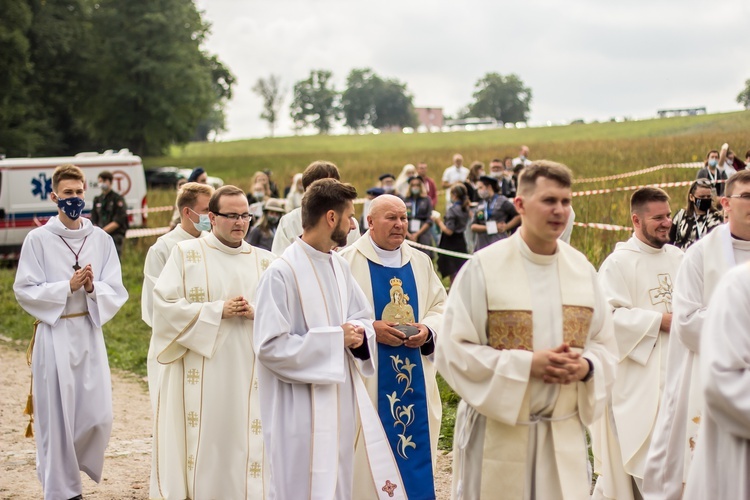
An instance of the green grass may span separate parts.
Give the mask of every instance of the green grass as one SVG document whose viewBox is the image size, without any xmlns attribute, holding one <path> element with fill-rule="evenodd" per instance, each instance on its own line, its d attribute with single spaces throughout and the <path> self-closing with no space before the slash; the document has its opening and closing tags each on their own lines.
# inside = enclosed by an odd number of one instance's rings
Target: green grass
<svg viewBox="0 0 750 500">
<path fill-rule="evenodd" d="M 339 165 L 343 179 L 363 191 L 374 183 L 379 174 L 388 171 L 397 174 L 405 163 L 429 162 L 431 176 L 437 180 L 456 152 L 463 153 L 467 165 L 476 159 L 488 163 L 493 157 L 516 156 L 519 144 L 530 145 L 532 158 L 548 158 L 566 163 L 581 178 L 631 171 L 659 164 L 702 160 L 708 149 L 717 149 L 727 141 L 741 158 L 748 147 L 747 131 L 750 127 L 750 111 L 715 115 L 620 123 L 608 123 L 532 129 L 498 130 L 480 132 L 401 135 L 278 138 L 216 143 L 191 144 L 183 148 L 175 148 L 171 156 L 145 159 L 146 165 L 204 166 L 210 173 L 247 190 L 253 172 L 267 168 L 272 170 L 280 187 L 314 159 L 328 159 Z M 115 318 L 103 328 L 112 367 L 144 375 L 150 332 L 141 320 L 140 303 L 143 263 L 147 250 L 156 237 L 126 241 L 123 253 L 123 280 L 131 298 Z M 629 226 L 628 200 L 631 192 L 574 198 L 576 221 L 608 223 Z M 16 304 L 12 290 L 15 268 L 0 267 L 0 335 L 22 340 L 30 339 L 32 319 Z M 571 243 L 584 252 L 597 267 L 617 242 L 627 238 L 629 233 L 575 228 Z M 646 175 L 618 181 L 575 185 L 575 190 L 694 179 L 695 172 L 691 170 L 664 170 Z M 458 398 L 439 377 L 443 408 L 443 425 L 440 442 L 441 449 L 450 449 Z M 174 193 L 170 191 L 151 191 L 148 204 L 153 207 L 173 204 Z M 666 189 L 672 198 L 673 212 L 684 205 L 686 188 Z M 171 213 L 151 213 L 148 225 L 155 227 L 166 225 Z"/>
<path fill-rule="evenodd" d="M 405 163 L 429 162 L 432 178 L 439 177 L 456 152 L 463 153 L 466 165 L 477 159 L 487 164 L 493 157 L 516 156 L 520 144 L 530 145 L 532 158 L 549 158 L 568 164 L 578 175 L 587 176 L 631 170 L 660 163 L 700 160 L 709 148 L 718 148 L 725 140 L 734 146 L 744 144 L 750 124 L 750 111 L 723 114 L 618 123 L 606 123 L 523 129 L 502 129 L 486 131 L 404 135 L 398 134 L 297 137 L 246 140 L 221 143 L 194 143 L 182 148 L 174 148 L 171 156 L 145 159 L 147 166 L 174 165 L 189 167 L 202 165 L 212 174 L 247 190 L 253 172 L 263 169 L 271 169 L 278 183 L 286 183 L 293 174 L 300 171 L 313 160 L 322 158 L 334 161 L 346 175 L 346 180 L 362 191 L 371 186 L 379 174 L 388 171 L 397 174 Z"/>
<path fill-rule="evenodd" d="M 452 447 L 457 408 L 460 398 L 438 373 L 437 379 L 443 410 L 441 428 L 438 445 L 440 449 L 451 451 Z"/>
</svg>

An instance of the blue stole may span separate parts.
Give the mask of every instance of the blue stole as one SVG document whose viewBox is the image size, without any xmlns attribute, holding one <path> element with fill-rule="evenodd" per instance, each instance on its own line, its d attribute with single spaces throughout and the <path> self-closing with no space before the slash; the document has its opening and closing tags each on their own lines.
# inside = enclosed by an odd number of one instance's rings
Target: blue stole
<svg viewBox="0 0 750 500">
<path fill-rule="evenodd" d="M 403 346 L 394 347 L 378 343 L 378 412 L 401 474 L 407 496 L 411 500 L 434 500 L 435 496 L 425 383 L 420 350 Z M 376 320 L 382 319 L 384 309 L 388 306 L 393 309 L 392 290 L 400 290 L 400 296 L 409 302 L 401 310 L 411 307 L 414 319 L 408 322 L 417 322 L 419 318 L 417 287 L 410 262 L 400 268 L 389 268 L 368 260 Z"/>
</svg>

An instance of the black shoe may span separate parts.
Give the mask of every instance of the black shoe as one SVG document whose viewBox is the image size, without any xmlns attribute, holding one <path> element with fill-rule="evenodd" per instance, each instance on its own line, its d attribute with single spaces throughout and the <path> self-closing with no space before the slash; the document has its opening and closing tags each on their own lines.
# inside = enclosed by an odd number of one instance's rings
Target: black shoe
<svg viewBox="0 0 750 500">
<path fill-rule="evenodd" d="M 68 500 L 83 500 L 83 498 L 81 494 L 78 495 Z"/>
</svg>

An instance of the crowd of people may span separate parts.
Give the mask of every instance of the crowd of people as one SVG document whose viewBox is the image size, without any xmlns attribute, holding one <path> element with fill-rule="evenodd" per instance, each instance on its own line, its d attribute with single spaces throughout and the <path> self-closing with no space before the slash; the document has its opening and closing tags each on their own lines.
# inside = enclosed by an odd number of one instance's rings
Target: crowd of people
<svg viewBox="0 0 750 500">
<path fill-rule="evenodd" d="M 400 197 L 406 203 L 408 223 L 406 238 L 422 245 L 421 249 L 432 259 L 436 258 L 435 248 L 469 254 L 510 235 L 516 230 L 521 220 L 513 205 L 519 173 L 529 163 L 529 148 L 522 145 L 517 158 L 491 159 L 488 171 L 482 162 L 476 161 L 467 169 L 460 154 L 454 156 L 452 165 L 444 170 L 440 182 L 446 193 L 439 191 L 437 182 L 429 176 L 427 162 L 405 165 L 397 175 L 388 172 L 379 175 L 373 186 L 367 190 L 361 217 L 357 220 L 359 235 L 368 231 L 367 215 L 373 199 L 386 193 Z M 302 173 L 295 174 L 281 196 L 269 170 L 255 172 L 249 184 L 251 188 L 247 195 L 251 220 L 246 241 L 254 246 L 279 254 L 300 230 L 299 216 L 291 216 L 296 221 L 290 231 L 282 226 L 281 244 L 273 245 L 282 215 L 298 210 L 306 187 Z M 437 254 L 437 265 L 442 276 L 453 280 L 466 258 Z M 189 182 L 207 184 L 207 173 L 199 166 L 191 174 Z M 175 208 L 171 228 L 179 226 L 181 221 L 179 210 Z M 438 199 L 446 199 L 446 204 L 441 206 Z M 453 190 L 456 185 L 463 186 L 463 191 L 459 189 Z M 569 242 L 569 231 L 564 238 Z"/>
<path fill-rule="evenodd" d="M 492 159 L 488 173 L 480 162 L 467 169 L 460 154 L 444 172 L 439 185 L 448 192 L 444 206 L 425 162 L 379 176 L 359 222 L 355 216 L 356 191 L 331 162 L 315 161 L 296 177 L 283 204 L 268 173 L 255 174 L 251 193 L 230 185 L 215 189 L 201 181 L 202 171 L 180 188 L 175 202 L 179 223 L 151 247 L 145 261 L 141 301 L 142 319 L 152 329 L 147 365 L 154 424 L 150 497 L 170 499 L 247 498 L 298 499 L 435 498 L 435 470 L 442 409 L 436 378 L 438 372 L 460 397 L 453 441 L 452 498 L 578 499 L 591 497 L 592 472 L 598 473 L 593 499 L 733 499 L 750 497 L 748 410 L 750 316 L 739 304 L 750 298 L 750 173 L 727 146 L 711 152 L 673 222 L 669 195 L 657 187 L 640 187 L 629 199 L 633 236 L 617 245 L 598 270 L 562 238 L 571 226 L 573 175 L 564 164 L 530 158 L 525 145 L 516 158 Z M 112 216 L 101 219 L 102 228 L 82 217 L 85 180 L 79 167 L 64 164 L 56 169 L 51 182 L 58 215 L 30 233 L 22 248 L 14 289 L 19 305 L 37 319 L 29 354 L 33 377 L 27 410 L 37 443 L 37 472 L 47 499 L 82 499 L 80 470 L 99 482 L 112 424 L 112 394 L 102 328 L 129 298 L 122 281 Z M 586 429 L 590 430 L 594 458 L 593 472 L 588 458 Z M 435 252 L 440 273 L 451 281 L 449 294 L 434 267 Z"/>
</svg>

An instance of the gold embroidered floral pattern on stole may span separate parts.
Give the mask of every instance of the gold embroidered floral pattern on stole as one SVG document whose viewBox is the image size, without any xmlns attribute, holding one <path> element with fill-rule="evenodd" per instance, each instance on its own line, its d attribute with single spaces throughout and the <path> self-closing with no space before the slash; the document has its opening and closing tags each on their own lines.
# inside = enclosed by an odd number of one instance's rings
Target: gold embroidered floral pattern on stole
<svg viewBox="0 0 750 500">
<path fill-rule="evenodd" d="M 571 347 L 583 349 L 586 343 L 593 315 L 593 309 L 588 307 L 563 305 L 563 330 L 564 342 Z"/>
<path fill-rule="evenodd" d="M 520 350 L 533 351 L 533 331 L 532 312 L 521 310 L 503 310 L 501 311 L 488 311 L 488 342 L 490 346 L 499 350 L 510 349 Z"/>
<path fill-rule="evenodd" d="M 402 361 L 399 355 L 390 356 L 393 369 L 396 373 L 396 379 L 399 385 L 404 382 L 405 386 L 400 398 L 396 391 L 386 395 L 390 404 L 391 415 L 393 419 L 393 427 L 401 426 L 401 434 L 399 434 L 399 443 L 397 447 L 398 454 L 404 459 L 408 459 L 407 452 L 407 448 L 417 448 L 416 443 L 412 439 L 412 435 L 407 435 L 407 429 L 415 420 L 414 404 L 403 404 L 401 399 L 409 392 L 414 392 L 412 386 L 412 371 L 416 365 L 411 362 L 408 357 Z"/>
</svg>

